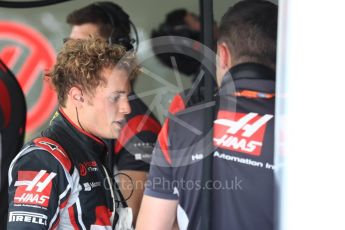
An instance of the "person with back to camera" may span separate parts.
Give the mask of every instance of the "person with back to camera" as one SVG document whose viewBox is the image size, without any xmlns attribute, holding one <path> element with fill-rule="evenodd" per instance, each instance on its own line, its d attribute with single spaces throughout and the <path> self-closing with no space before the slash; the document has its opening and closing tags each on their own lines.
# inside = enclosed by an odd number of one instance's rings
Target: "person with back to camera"
<svg viewBox="0 0 345 230">
<path fill-rule="evenodd" d="M 211 189 L 211 210 L 207 210 L 210 217 L 211 229 L 224 230 L 242 230 L 273 229 L 274 223 L 274 175 L 273 170 L 275 87 L 276 44 L 277 32 L 277 18 L 278 12 L 276 4 L 266 1 L 242 1 L 229 8 L 221 20 L 217 48 L 217 78 L 219 90 L 215 98 L 215 108 L 205 106 L 198 109 L 188 109 L 176 114 L 175 119 L 168 119 L 164 125 L 158 139 L 153 155 L 148 182 L 138 218 L 136 230 L 146 230 L 171 229 L 176 219 L 181 230 L 190 229 L 200 229 L 202 214 L 201 202 L 203 189 Z M 202 184 L 203 160 L 211 157 L 213 162 L 212 181 L 218 183 Z M 216 113 L 213 129 L 213 143 L 210 135 L 204 134 L 205 115 L 212 108 Z M 204 140 L 210 140 L 209 145 L 213 145 L 212 152 L 204 153 Z"/>
</svg>

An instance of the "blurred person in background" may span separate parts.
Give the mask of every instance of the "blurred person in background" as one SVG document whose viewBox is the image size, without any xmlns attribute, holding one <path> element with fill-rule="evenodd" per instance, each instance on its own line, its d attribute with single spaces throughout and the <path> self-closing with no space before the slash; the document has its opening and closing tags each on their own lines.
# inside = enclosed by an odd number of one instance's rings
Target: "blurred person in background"
<svg viewBox="0 0 345 230">
<path fill-rule="evenodd" d="M 203 83 L 203 75 L 198 80 L 199 73 L 209 71 L 202 66 L 200 62 L 202 59 L 202 43 L 201 25 L 199 17 L 195 14 L 183 8 L 172 10 L 167 14 L 164 21 L 157 29 L 152 31 L 151 38 L 153 38 L 152 43 L 153 50 L 160 62 L 167 67 L 174 69 L 174 68 L 181 73 L 183 77 L 190 77 L 192 80 L 192 89 L 181 90 L 181 92 L 173 97 L 170 103 L 168 111 L 173 114 L 193 105 L 195 105 L 203 101 L 204 88 Z M 167 38 L 169 42 L 164 46 L 169 46 L 170 52 L 160 52 L 160 46 L 155 43 L 157 42 L 154 38 L 164 37 L 162 36 L 175 36 Z M 219 31 L 216 22 L 214 22 L 214 37 L 217 41 Z M 183 47 L 179 42 L 175 42 L 175 39 L 180 39 L 183 38 L 187 38 L 190 40 L 184 41 Z M 185 43 L 189 43 L 190 48 L 186 51 Z M 172 57 L 176 63 L 173 64 Z"/>
</svg>

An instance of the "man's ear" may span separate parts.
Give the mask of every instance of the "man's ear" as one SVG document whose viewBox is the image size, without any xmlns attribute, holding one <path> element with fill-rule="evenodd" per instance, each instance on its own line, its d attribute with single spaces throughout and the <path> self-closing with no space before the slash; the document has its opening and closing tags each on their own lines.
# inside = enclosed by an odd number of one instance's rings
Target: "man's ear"
<svg viewBox="0 0 345 230">
<path fill-rule="evenodd" d="M 221 42 L 217 44 L 218 58 L 219 62 L 219 66 L 221 69 L 226 71 L 230 69 L 231 65 L 231 54 L 230 50 L 228 46 L 225 42 Z"/>
<path fill-rule="evenodd" d="M 73 104 L 74 105 L 79 107 L 83 102 L 84 104 L 84 98 L 81 90 L 77 87 L 72 87 L 69 91 L 69 95 L 70 99 Z"/>
<path fill-rule="evenodd" d="M 226 43 L 224 42 L 219 42 L 217 45 L 217 74 L 216 72 L 218 86 L 220 86 L 224 76 L 227 73 L 231 66 L 231 53 Z"/>
</svg>

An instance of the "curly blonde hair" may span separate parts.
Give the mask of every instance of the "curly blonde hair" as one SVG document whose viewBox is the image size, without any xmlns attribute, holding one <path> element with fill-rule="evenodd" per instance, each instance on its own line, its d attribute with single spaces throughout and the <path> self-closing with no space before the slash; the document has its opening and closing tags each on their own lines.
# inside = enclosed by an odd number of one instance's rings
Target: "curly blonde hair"
<svg viewBox="0 0 345 230">
<path fill-rule="evenodd" d="M 111 68 L 124 69 L 128 74 L 130 80 L 136 77 L 139 71 L 139 67 L 136 61 L 134 54 L 129 52 L 126 53 L 124 47 L 117 45 L 110 45 L 104 40 L 97 38 L 91 38 L 86 40 L 78 39 L 71 39 L 66 42 L 57 57 L 57 62 L 51 71 L 46 75 L 53 85 L 58 95 L 58 101 L 60 106 L 65 106 L 68 93 L 71 88 L 75 86 L 88 93 L 93 96 L 96 88 L 101 85 L 106 85 L 107 83 L 105 78 L 100 73 L 106 68 Z"/>
</svg>

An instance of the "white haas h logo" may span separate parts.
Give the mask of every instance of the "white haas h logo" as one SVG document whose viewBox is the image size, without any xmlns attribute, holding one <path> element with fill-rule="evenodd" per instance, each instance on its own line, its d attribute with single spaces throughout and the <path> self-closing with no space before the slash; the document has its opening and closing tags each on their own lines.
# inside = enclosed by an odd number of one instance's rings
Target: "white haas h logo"
<svg viewBox="0 0 345 230">
<path fill-rule="evenodd" d="M 274 116 L 272 115 L 268 115 L 260 116 L 256 113 L 251 113 L 245 114 L 229 112 L 221 111 L 219 117 L 222 117 L 214 121 L 215 125 L 214 140 L 214 144 L 219 147 L 258 156 L 261 154 L 261 149 L 264 133 L 266 127 L 266 123 Z M 223 117 L 231 117 L 235 118 L 235 120 L 231 120 Z M 237 121 L 237 117 L 240 117 Z"/>
<path fill-rule="evenodd" d="M 47 207 L 51 189 L 52 183 L 53 178 L 58 174 L 52 172 L 48 174 L 45 170 L 40 170 L 38 173 L 33 171 L 19 171 L 18 179 L 15 183 L 14 186 L 18 187 L 14 198 L 15 203 L 38 204 Z M 24 175 L 29 175 L 29 177 L 34 179 L 30 180 L 29 178 L 23 179 Z"/>
</svg>

